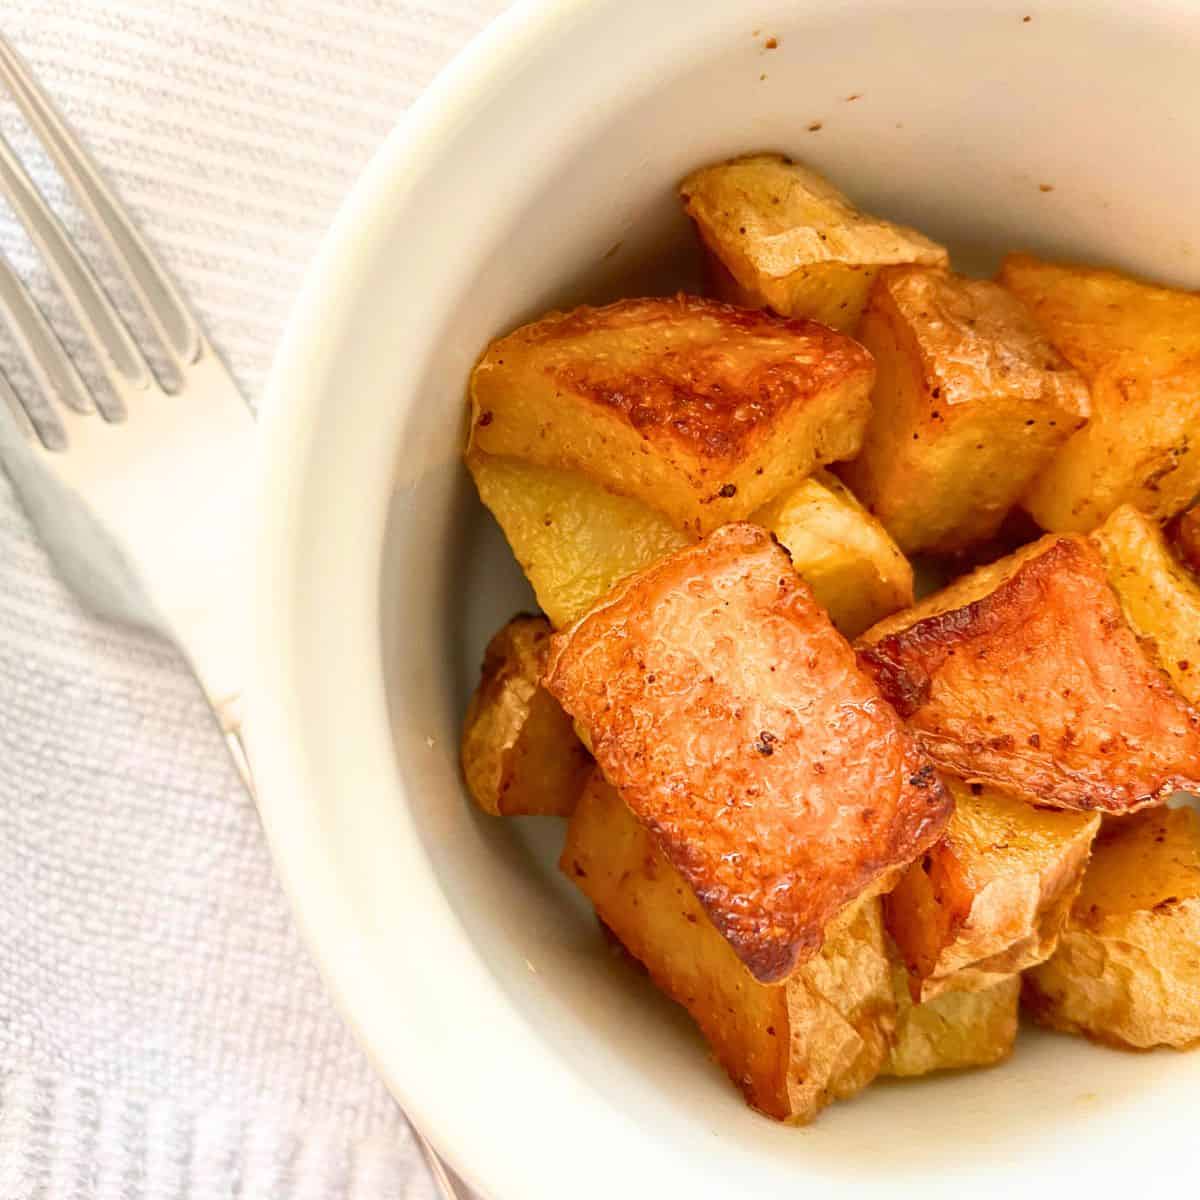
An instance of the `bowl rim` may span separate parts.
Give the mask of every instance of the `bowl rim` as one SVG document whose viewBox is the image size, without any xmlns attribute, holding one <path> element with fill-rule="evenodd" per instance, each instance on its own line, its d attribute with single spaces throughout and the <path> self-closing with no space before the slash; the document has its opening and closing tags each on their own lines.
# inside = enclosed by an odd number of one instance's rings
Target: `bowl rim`
<svg viewBox="0 0 1200 1200">
<path fill-rule="evenodd" d="M 570 1101 L 558 1105 L 557 1128 L 544 1128 L 546 1150 L 534 1161 L 516 1151 L 527 1128 L 519 1107 L 490 1104 L 486 1123 L 475 1106 L 463 1103 L 462 1080 L 450 1076 L 422 1040 L 421 1028 L 391 1029 L 386 1050 L 372 1032 L 385 1028 L 385 1007 L 372 983 L 352 907 L 346 903 L 334 861 L 321 850 L 324 836 L 315 789 L 305 769 L 304 724 L 293 693 L 294 649 L 285 631 L 299 552 L 294 502 L 312 452 L 321 389 L 312 385 L 331 341 L 325 326 L 341 298 L 350 298 L 372 255 L 369 232 L 388 218 L 400 181 L 436 168 L 440 148 L 505 73 L 552 38 L 558 22 L 590 7 L 590 0 L 518 0 L 472 37 L 401 116 L 345 197 L 305 277 L 276 353 L 258 415 L 258 464 L 254 492 L 256 562 L 252 625 L 255 635 L 247 673 L 245 738 L 256 784 L 256 803 L 276 871 L 301 934 L 341 1017 L 408 1118 L 478 1195 L 493 1200 L 559 1200 L 576 1151 Z M 503 1023 L 510 1064 L 515 1044 L 537 1053 L 537 1044 L 462 933 L 458 921 L 430 868 L 415 857 L 406 864 L 406 886 L 422 906 L 422 941 L 470 981 L 476 1007 L 484 995 L 505 1006 L 492 1023 Z M 541 1051 L 541 1061 L 527 1060 L 524 1087 L 578 1096 L 581 1082 Z M 422 988 L 415 977 L 405 1000 L 437 1021 L 444 998 L 437 987 Z M 598 1171 L 575 1195 L 611 1196 L 620 1172 Z M 487 1071 L 497 1083 L 504 1076 L 489 1062 L 472 1082 L 485 1094 Z M 609 1112 L 625 1138 L 637 1132 L 630 1123 Z"/>
<path fill-rule="evenodd" d="M 468 1090 L 425 1040 L 422 1027 L 397 1028 L 392 1004 L 372 976 L 357 912 L 344 895 L 342 875 L 326 848 L 318 786 L 309 775 L 303 709 L 293 689 L 301 648 L 290 635 L 301 549 L 296 501 L 313 455 L 323 392 L 312 380 L 323 378 L 333 347 L 328 315 L 353 297 L 373 255 L 371 232 L 387 221 L 402 183 L 436 171 L 446 141 L 481 108 L 494 85 L 553 42 L 563 23 L 586 10 L 615 6 L 618 0 L 518 0 L 473 38 L 400 119 L 344 200 L 304 281 L 276 356 L 260 411 L 259 469 L 256 474 L 256 550 L 253 651 L 248 662 L 246 738 L 258 784 L 258 807 L 275 866 L 304 939 L 339 1010 L 385 1082 L 415 1123 L 473 1189 L 493 1200 L 559 1200 L 566 1185 L 577 1200 L 637 1190 L 640 1195 L 675 1192 L 700 1179 L 703 1196 L 729 1194 L 719 1160 L 700 1166 L 667 1163 L 652 1150 L 654 1135 L 597 1096 L 576 1073 L 546 1051 L 495 981 L 463 930 L 427 861 L 410 845 L 402 865 L 407 892 L 421 905 L 421 927 L 412 936 L 434 951 L 476 1009 L 485 999 L 498 1006 L 486 1032 L 478 1032 L 459 1058 L 477 1073 Z M 413 972 L 405 1006 L 434 1022 L 447 1020 L 445 989 Z M 538 1093 L 538 1154 L 522 1153 L 532 1131 L 508 1071 L 520 1061 L 522 1094 Z M 1054 1176 L 1103 1183 L 1103 1164 L 1072 1164 L 1067 1156 L 1054 1164 Z M 1013 1177 L 1005 1170 L 1003 1180 L 957 1177 L 980 1197 L 1007 1194 Z M 714 1158 L 745 1170 L 750 1153 L 726 1142 Z M 796 1184 L 817 1183 L 824 1195 L 848 1193 L 797 1165 Z M 648 1148 L 634 1164 L 620 1154 L 595 1154 L 601 1144 L 629 1149 L 640 1142 Z M 1004 0 L 975 0 L 982 6 L 1009 8 Z M 1058 0 L 1063 9 L 1080 7 L 1081 0 Z M 1162 8 L 1174 8 L 1182 0 L 1162 0 Z M 810 0 L 834 8 L 834 0 Z M 1053 1186 L 1047 1171 L 1041 1187 Z"/>
</svg>

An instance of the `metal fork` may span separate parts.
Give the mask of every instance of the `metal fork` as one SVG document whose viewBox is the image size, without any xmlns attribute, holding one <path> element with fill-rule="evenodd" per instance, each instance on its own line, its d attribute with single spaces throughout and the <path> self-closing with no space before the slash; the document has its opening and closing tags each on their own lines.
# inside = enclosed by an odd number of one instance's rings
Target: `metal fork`
<svg viewBox="0 0 1200 1200">
<path fill-rule="evenodd" d="M 99 519 L 98 537 L 112 539 L 116 569 L 135 590 L 147 623 L 176 644 L 190 662 L 224 734 L 235 765 L 252 796 L 255 788 L 242 737 L 242 672 L 247 646 L 248 607 L 241 594 L 249 575 L 241 527 L 254 443 L 253 419 L 234 381 L 174 282 L 159 264 L 91 160 L 10 44 L 0 35 L 0 78 L 49 154 L 146 314 L 173 369 L 174 379 L 164 387 L 93 272 L 22 166 L 8 141 L 0 134 L 0 188 L 27 229 L 104 371 L 120 411 L 101 412 L 74 362 L 8 262 L 0 255 L 0 308 L 46 401 L 52 402 L 58 428 L 33 420 L 10 381 L 0 371 L 0 396 L 28 451 L 23 462 L 6 455 L 6 465 L 69 584 L 94 606 L 96 587 L 111 586 L 74 563 L 79 548 L 56 545 L 63 522 Z M 413 1130 L 445 1200 L 466 1200 L 429 1144 Z"/>
</svg>

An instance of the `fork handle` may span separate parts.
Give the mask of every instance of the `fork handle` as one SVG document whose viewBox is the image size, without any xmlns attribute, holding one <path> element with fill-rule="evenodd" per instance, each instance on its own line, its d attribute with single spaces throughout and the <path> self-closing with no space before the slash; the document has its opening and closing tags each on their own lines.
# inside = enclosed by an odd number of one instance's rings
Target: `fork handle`
<svg viewBox="0 0 1200 1200">
<path fill-rule="evenodd" d="M 209 697 L 209 702 L 225 740 L 231 759 L 250 797 L 256 799 L 257 792 L 243 731 L 245 708 L 243 696 L 238 692 L 219 700 Z M 471 1200 L 456 1185 L 447 1167 L 433 1147 L 410 1121 L 409 1126 L 420 1151 L 443 1200 Z"/>
<path fill-rule="evenodd" d="M 230 757 L 250 797 L 256 800 L 257 792 L 243 731 L 245 704 L 241 694 L 234 694 L 222 700 L 210 700 L 210 704 L 225 740 Z"/>
</svg>

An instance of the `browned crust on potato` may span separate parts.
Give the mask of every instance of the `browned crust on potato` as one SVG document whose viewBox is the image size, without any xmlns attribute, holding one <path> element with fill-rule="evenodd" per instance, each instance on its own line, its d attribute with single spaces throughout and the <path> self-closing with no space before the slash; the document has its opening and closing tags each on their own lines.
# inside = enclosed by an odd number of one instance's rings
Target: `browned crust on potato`
<svg viewBox="0 0 1200 1200">
<path fill-rule="evenodd" d="M 858 659 L 908 723 L 935 764 L 955 774 L 1005 788 L 1026 799 L 1065 808 L 1125 812 L 1163 800 L 1176 790 L 1200 786 L 1200 715 L 1177 694 L 1161 671 L 1151 664 L 1125 620 L 1096 549 L 1081 537 L 1046 538 L 1006 579 L 1002 563 L 986 568 L 1003 579 L 994 589 L 958 607 L 939 611 L 936 596 L 925 603 L 933 612 L 899 629 L 894 617 L 862 638 Z"/>
<path fill-rule="evenodd" d="M 827 921 L 884 873 L 916 856 L 935 839 L 949 816 L 950 800 L 936 773 L 870 679 L 857 669 L 853 652 L 793 570 L 786 554 L 760 527 L 732 524 L 628 580 L 571 629 L 554 637 L 545 684 L 584 729 L 600 766 L 699 897 L 710 917 L 757 979 L 777 982 L 819 951 Z"/>
<path fill-rule="evenodd" d="M 694 893 L 662 854 L 655 839 L 596 770 L 586 787 L 570 822 L 560 864 L 562 871 L 593 903 L 607 936 L 617 939 L 664 993 L 686 1008 L 705 1036 L 715 1057 L 752 1107 L 775 1119 L 798 1123 L 810 1122 L 829 1102 L 857 1093 L 874 1078 L 887 1057 L 896 1018 L 879 899 L 862 897 L 831 921 L 822 951 L 779 986 L 754 981 L 726 939 L 716 930 Z"/>
<path fill-rule="evenodd" d="M 568 313 L 552 313 L 497 344 L 494 353 L 503 353 L 507 341 L 522 340 L 532 344 L 565 342 L 606 331 L 634 331 L 652 345 L 656 328 L 699 317 L 720 324 L 727 333 L 779 347 L 776 356 L 733 356 L 720 338 L 687 354 L 646 354 L 641 374 L 602 358 L 569 360 L 547 366 L 547 373 L 563 386 L 599 406 L 614 411 L 646 438 L 667 437 L 703 460 L 735 460 L 743 454 L 760 429 L 773 425 L 784 412 L 854 375 L 869 376 L 873 369 L 870 355 L 854 341 L 810 320 L 783 318 L 763 310 L 746 309 L 680 292 L 673 299 L 623 300 L 602 308 L 581 307 Z"/>
<path fill-rule="evenodd" d="M 750 514 L 823 463 L 847 459 L 857 453 L 869 413 L 874 364 L 867 351 L 847 337 L 813 322 L 787 319 L 685 295 L 622 301 L 609 306 L 553 313 L 492 343 L 472 373 L 470 391 L 472 419 L 469 450 L 582 472 L 607 489 L 642 501 L 688 531 L 701 534 Z"/>
</svg>

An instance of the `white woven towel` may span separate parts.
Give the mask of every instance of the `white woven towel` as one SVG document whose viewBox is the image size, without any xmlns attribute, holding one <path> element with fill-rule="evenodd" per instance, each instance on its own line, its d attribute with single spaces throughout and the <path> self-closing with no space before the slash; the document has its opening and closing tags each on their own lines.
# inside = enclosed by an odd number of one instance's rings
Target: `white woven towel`
<svg viewBox="0 0 1200 1200">
<path fill-rule="evenodd" d="M 276 885 L 254 811 L 240 790 L 194 684 L 169 648 L 86 617 L 58 583 L 5 480 L 0 475 L 0 1200 L 83 1198 L 421 1198 L 434 1196 L 402 1118 L 329 1005 Z M 303 272 L 347 187 L 398 116 L 442 64 L 504 3 L 495 0 L 3 0 L 0 23 L 65 110 L 188 293 L 253 403 Z M 0 246 L 33 285 L 73 349 L 80 343 L 7 209 L 0 211 Z M 64 195 L 9 108 L 0 106 L 0 122 L 53 198 Z M 0 327 L 0 364 L 20 383 L 26 380 Z"/>
</svg>

